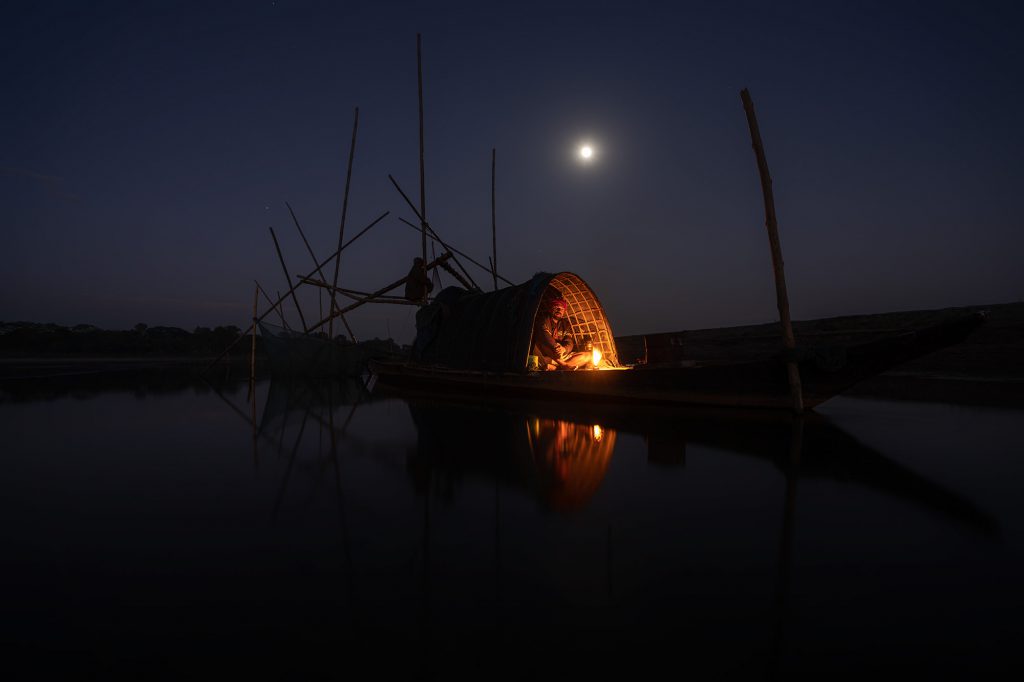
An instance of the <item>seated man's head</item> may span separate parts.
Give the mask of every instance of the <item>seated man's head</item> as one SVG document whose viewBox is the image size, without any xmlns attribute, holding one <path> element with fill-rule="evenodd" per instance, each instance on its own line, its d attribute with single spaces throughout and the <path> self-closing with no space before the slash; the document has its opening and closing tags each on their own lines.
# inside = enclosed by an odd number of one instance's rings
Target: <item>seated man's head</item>
<svg viewBox="0 0 1024 682">
<path fill-rule="evenodd" d="M 567 312 L 567 303 L 565 299 L 560 296 L 556 296 L 549 301 L 550 312 L 553 317 L 557 319 L 561 319 L 565 317 Z"/>
</svg>

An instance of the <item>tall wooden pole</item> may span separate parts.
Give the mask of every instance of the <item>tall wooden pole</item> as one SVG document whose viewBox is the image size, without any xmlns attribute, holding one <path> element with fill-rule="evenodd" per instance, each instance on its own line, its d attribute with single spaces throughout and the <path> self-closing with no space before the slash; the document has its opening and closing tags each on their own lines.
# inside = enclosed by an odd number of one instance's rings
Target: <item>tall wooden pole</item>
<svg viewBox="0 0 1024 682">
<path fill-rule="evenodd" d="M 417 66 L 418 88 L 419 122 L 419 169 L 420 191 L 420 210 L 422 255 L 423 263 L 426 263 L 427 247 L 427 234 L 426 222 L 427 218 L 425 194 L 425 170 L 424 153 L 423 94 L 421 48 L 421 35 L 417 33 Z"/>
<path fill-rule="evenodd" d="M 356 106 L 354 114 L 354 121 L 346 174 L 346 179 L 339 230 L 338 250 L 335 257 L 335 265 L 332 283 L 337 288 L 340 260 L 340 253 L 343 248 L 343 242 L 346 219 L 352 169 L 358 126 L 359 110 Z M 333 317 L 329 325 L 329 337 L 333 339 Z M 336 306 L 336 301 L 332 290 L 331 308 L 332 313 Z M 346 320 L 345 324 L 353 341 L 356 341 Z"/>
<path fill-rule="evenodd" d="M 497 290 L 497 264 L 496 241 L 496 212 L 495 205 L 496 201 L 495 197 L 496 173 L 496 149 L 492 147 L 491 184 L 491 207 L 492 229 L 492 256 L 491 263 L 494 289 Z"/>
<path fill-rule="evenodd" d="M 803 411 L 802 388 L 798 367 L 794 356 L 795 348 L 795 339 L 792 327 L 784 270 L 784 265 L 778 231 L 771 179 L 755 114 L 753 103 L 747 88 L 740 92 L 747 119 L 761 182 L 766 219 L 766 225 L 770 244 L 777 298 L 777 305 L 780 316 L 784 344 L 788 354 L 787 363 L 787 370 L 793 410 L 798 414 Z"/>
<path fill-rule="evenodd" d="M 308 328 L 295 293 L 294 287 L 291 283 L 291 278 L 289 274 L 275 233 L 272 227 L 269 228 L 275 247 L 286 278 L 286 283 L 290 288 L 290 293 L 295 304 L 304 330 Z"/>
</svg>

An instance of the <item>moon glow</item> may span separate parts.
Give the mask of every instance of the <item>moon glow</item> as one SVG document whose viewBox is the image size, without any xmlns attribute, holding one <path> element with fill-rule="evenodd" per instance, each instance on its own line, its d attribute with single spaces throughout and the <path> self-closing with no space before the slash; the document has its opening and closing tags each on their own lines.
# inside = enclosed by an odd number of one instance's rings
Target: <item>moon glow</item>
<svg viewBox="0 0 1024 682">
<path fill-rule="evenodd" d="M 593 148 L 589 145 L 582 145 L 579 150 L 579 154 L 582 159 L 586 161 L 592 159 L 594 152 Z"/>
</svg>

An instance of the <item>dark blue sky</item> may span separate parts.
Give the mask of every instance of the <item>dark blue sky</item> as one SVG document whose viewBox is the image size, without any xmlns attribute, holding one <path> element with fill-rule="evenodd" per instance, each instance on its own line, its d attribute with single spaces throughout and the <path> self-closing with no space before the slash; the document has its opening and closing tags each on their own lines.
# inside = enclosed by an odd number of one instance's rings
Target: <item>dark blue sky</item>
<svg viewBox="0 0 1024 682">
<path fill-rule="evenodd" d="M 0 25 L 0 79 L 3 95 L 0 158 L 3 240 L 0 318 L 127 328 L 138 322 L 184 326 L 248 323 L 255 277 L 271 289 L 284 285 L 267 227 L 277 230 L 294 275 L 310 263 L 284 206 L 290 201 L 319 254 L 327 255 L 335 244 L 354 107 L 361 110 L 347 232 L 350 236 L 386 209 L 392 215 L 343 255 L 341 282 L 366 290 L 404 276 L 420 238 L 396 218 L 415 219 L 386 179 L 391 172 L 412 196 L 418 195 L 415 33 L 424 34 L 428 217 L 444 238 L 485 262 L 490 250 L 490 153 L 497 147 L 499 262 L 502 275 L 519 282 L 540 270 L 577 272 L 594 286 L 619 334 L 760 322 L 775 319 L 774 294 L 758 177 L 738 91 L 747 86 L 753 95 L 773 177 L 794 318 L 1017 301 L 1024 298 L 1024 224 L 1022 11 L 1012 3 L 879 2 L 483 3 L 291 2 L 238 3 L 27 3 L 5 7 Z M 379 305 L 352 317 L 358 334 L 412 340 L 412 308 Z M 599 158 L 584 167 L 572 155 L 581 139 L 594 141 Z M 303 299 L 311 312 L 318 306 L 313 293 Z"/>
</svg>

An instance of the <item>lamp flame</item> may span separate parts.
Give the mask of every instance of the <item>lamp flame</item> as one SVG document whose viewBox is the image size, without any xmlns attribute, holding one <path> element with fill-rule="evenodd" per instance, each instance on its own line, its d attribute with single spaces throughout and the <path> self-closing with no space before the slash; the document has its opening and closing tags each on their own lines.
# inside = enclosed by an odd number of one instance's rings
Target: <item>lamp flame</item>
<svg viewBox="0 0 1024 682">
<path fill-rule="evenodd" d="M 596 369 L 598 367 L 602 359 L 602 354 L 600 350 L 594 347 L 593 352 L 593 357 L 592 359 L 593 365 Z"/>
<path fill-rule="evenodd" d="M 596 424 L 592 426 L 592 431 L 594 440 L 598 442 L 602 440 L 604 433 L 602 427 Z"/>
</svg>

